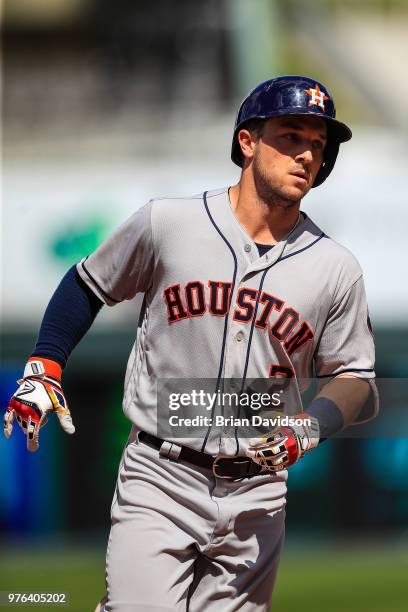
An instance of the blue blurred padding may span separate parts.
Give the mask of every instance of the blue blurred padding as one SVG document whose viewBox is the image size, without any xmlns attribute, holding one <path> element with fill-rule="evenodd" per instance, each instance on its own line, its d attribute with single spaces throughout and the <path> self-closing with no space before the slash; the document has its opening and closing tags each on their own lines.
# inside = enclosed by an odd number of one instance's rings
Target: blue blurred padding
<svg viewBox="0 0 408 612">
<path fill-rule="evenodd" d="M 11 438 L 7 441 L 1 433 L 0 452 L 0 465 L 3 476 L 0 480 L 0 522 L 3 530 L 9 535 L 27 533 L 51 533 L 60 527 L 63 519 L 63 500 L 59 489 L 61 480 L 59 477 L 62 457 L 57 447 L 56 440 L 57 433 L 55 419 L 51 418 L 40 435 L 40 449 L 35 453 L 30 453 L 26 447 L 26 439 L 16 421 Z M 11 367 L 3 367 L 0 372 L 0 397 L 1 419 L 11 396 L 17 388 L 16 381 L 21 375 L 21 371 Z"/>
<path fill-rule="evenodd" d="M 375 483 L 377 487 L 388 490 L 408 491 L 408 438 L 384 439 L 369 439 L 363 441 L 363 445 L 362 460 L 365 473 L 371 482 Z"/>
</svg>

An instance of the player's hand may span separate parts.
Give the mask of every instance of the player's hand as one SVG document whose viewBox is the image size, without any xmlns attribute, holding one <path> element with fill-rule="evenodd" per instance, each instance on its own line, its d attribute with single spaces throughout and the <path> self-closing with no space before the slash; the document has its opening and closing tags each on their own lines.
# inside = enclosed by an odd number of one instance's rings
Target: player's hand
<svg viewBox="0 0 408 612">
<path fill-rule="evenodd" d="M 273 472 L 277 472 L 285 469 L 290 466 L 303 457 L 306 452 L 316 447 L 319 441 L 319 425 L 317 419 L 306 414 L 302 413 L 288 418 L 296 419 L 296 423 L 287 427 L 277 427 L 272 431 L 259 438 L 251 439 L 249 447 L 247 451 L 247 455 L 265 469 Z"/>
<path fill-rule="evenodd" d="M 75 430 L 67 403 L 61 387 L 61 367 L 55 362 L 47 359 L 37 358 L 31 358 L 27 364 L 24 371 L 23 379 L 18 381 L 19 387 L 11 399 L 4 416 L 4 433 L 7 439 L 11 436 L 13 428 L 13 422 L 15 418 L 27 437 L 27 450 L 34 452 L 39 448 L 39 430 L 47 421 L 47 413 L 55 412 L 64 431 L 69 434 L 73 434 Z"/>
</svg>

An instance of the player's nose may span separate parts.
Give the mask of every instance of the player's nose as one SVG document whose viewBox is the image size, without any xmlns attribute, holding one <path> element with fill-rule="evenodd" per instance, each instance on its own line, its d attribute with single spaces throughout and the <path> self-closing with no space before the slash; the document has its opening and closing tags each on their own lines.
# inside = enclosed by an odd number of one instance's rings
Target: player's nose
<svg viewBox="0 0 408 612">
<path fill-rule="evenodd" d="M 297 156 L 296 161 L 298 161 L 304 164 L 311 164 L 313 160 L 313 155 L 312 148 L 308 146 L 304 146 Z"/>
</svg>

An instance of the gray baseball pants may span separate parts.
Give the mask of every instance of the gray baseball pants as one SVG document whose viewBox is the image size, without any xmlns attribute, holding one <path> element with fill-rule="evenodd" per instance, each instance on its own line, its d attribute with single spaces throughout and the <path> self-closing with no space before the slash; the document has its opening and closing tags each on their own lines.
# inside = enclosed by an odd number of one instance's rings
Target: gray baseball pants
<svg viewBox="0 0 408 612">
<path fill-rule="evenodd" d="M 121 460 L 116 490 L 112 505 L 112 524 L 107 552 L 106 573 L 108 600 L 103 609 L 107 612 L 199 612 L 266 611 L 270 609 L 272 593 L 284 536 L 286 472 L 278 477 L 270 474 L 237 481 L 215 478 L 212 471 L 181 461 L 175 462 L 161 457 L 158 451 L 137 440 L 137 432 L 133 430 Z"/>
</svg>

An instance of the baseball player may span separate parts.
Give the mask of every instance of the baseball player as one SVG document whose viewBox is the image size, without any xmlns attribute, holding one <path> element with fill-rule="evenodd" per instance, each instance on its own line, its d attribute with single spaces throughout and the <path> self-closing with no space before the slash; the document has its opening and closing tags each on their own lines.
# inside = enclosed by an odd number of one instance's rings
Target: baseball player
<svg viewBox="0 0 408 612">
<path fill-rule="evenodd" d="M 311 188 L 321 185 L 333 170 L 340 145 L 352 138 L 349 127 L 335 119 L 335 105 L 329 90 L 316 80 L 301 76 L 283 76 L 261 83 L 243 100 L 237 116 L 232 144 L 232 161 L 242 169 L 239 182 L 232 187 L 208 191 L 191 197 L 154 199 L 136 211 L 105 243 L 67 272 L 48 305 L 35 348 L 5 415 L 5 434 L 9 438 L 15 417 L 27 437 L 28 450 L 38 449 L 40 428 L 54 411 L 67 434 L 75 431 L 61 385 L 61 373 L 73 348 L 87 331 L 103 303 L 110 306 L 144 292 L 144 301 L 137 337 L 128 362 L 122 408 L 133 425 L 121 461 L 111 512 L 112 522 L 106 561 L 107 600 L 100 608 L 106 611 L 269 611 L 284 534 L 285 499 L 288 468 L 325 439 L 346 427 L 376 415 L 377 399 L 374 381 L 374 351 L 361 268 L 351 253 L 326 235 L 300 208 L 301 201 Z M 198 428 L 182 432 L 165 422 L 170 412 L 165 410 L 166 389 L 184 408 L 184 417 L 193 403 L 196 380 L 210 381 L 214 395 L 236 386 L 242 395 L 247 380 L 285 381 L 293 390 L 284 412 L 293 416 L 288 425 L 278 424 L 253 436 L 239 426 L 240 406 L 233 420 L 220 421 L 223 405 L 210 401 Z M 300 392 L 314 373 L 319 383 L 319 394 L 305 407 Z M 174 392 L 191 384 L 191 396 Z M 180 418 L 181 412 L 173 407 L 172 418 Z"/>
</svg>

